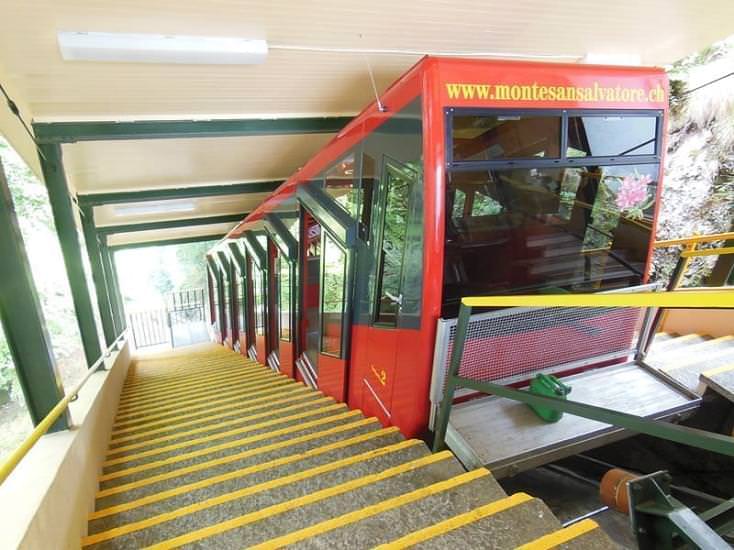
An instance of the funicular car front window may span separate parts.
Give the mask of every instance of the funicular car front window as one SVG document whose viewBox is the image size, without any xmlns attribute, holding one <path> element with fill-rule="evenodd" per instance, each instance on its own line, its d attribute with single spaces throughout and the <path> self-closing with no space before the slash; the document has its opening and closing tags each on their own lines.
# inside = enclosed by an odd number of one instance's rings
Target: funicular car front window
<svg viewBox="0 0 734 550">
<path fill-rule="evenodd" d="M 454 161 L 486 161 L 513 158 L 556 158 L 560 157 L 561 135 L 561 117 L 517 114 L 506 114 L 482 115 L 457 115 L 453 117 L 452 130 L 452 148 Z"/>
<path fill-rule="evenodd" d="M 453 158 L 458 164 L 449 166 L 446 191 L 446 235 L 443 315 L 455 316 L 461 296 L 521 292 L 589 292 L 638 284 L 643 280 L 653 222 L 659 169 L 656 154 L 660 131 L 658 114 L 629 116 L 633 123 L 627 123 L 624 115 L 589 115 L 570 112 L 560 116 L 569 131 L 561 137 L 568 153 L 550 163 L 546 157 L 516 161 L 512 159 L 472 160 Z M 615 156 L 639 157 L 638 163 L 617 162 Z M 542 134 L 535 142 L 548 142 L 542 126 L 535 128 Z M 531 132 L 524 135 L 528 143 L 535 141 Z"/>
</svg>

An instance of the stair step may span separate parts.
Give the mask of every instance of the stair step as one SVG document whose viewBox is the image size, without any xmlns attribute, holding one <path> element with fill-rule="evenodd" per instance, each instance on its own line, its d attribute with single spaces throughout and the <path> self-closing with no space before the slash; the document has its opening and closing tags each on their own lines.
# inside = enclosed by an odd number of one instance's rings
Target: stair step
<svg viewBox="0 0 734 550">
<path fill-rule="evenodd" d="M 294 528 L 308 525 L 325 516 L 332 517 L 348 509 L 381 500 L 392 492 L 418 487 L 450 476 L 452 472 L 445 463 L 454 460 L 449 452 L 432 456 L 423 443 L 415 441 L 395 452 L 386 452 L 384 447 L 372 453 L 384 453 L 358 461 L 353 456 L 346 460 L 351 462 L 343 467 L 314 476 L 307 476 L 304 471 L 293 474 L 302 480 L 268 489 L 277 481 L 272 480 L 259 486 L 247 487 L 234 494 L 220 496 L 208 502 L 198 502 L 178 513 L 189 512 L 182 517 L 148 526 L 167 517 L 145 520 L 135 527 L 142 527 L 113 540 L 116 545 L 133 547 L 148 546 L 181 536 L 191 542 L 205 538 L 214 531 L 218 540 L 211 539 L 206 542 L 213 547 L 225 547 L 237 541 L 247 540 L 250 545 L 258 538 L 282 529 L 284 525 Z M 82 543 L 93 548 L 105 548 L 97 545 L 102 538 L 110 537 L 120 531 L 110 531 L 89 536 Z M 462 468 L 456 462 L 452 473 L 459 474 Z M 237 529 L 228 529 L 231 523 L 239 524 Z"/>
<path fill-rule="evenodd" d="M 587 519 L 557 531 L 538 538 L 526 545 L 521 546 L 518 550 L 543 550 L 555 548 L 562 548 L 566 550 L 616 550 L 620 547 L 611 541 L 611 540 L 593 520 Z"/>
<path fill-rule="evenodd" d="M 194 481 L 189 475 L 180 479 L 181 483 L 151 492 L 137 499 L 120 499 L 114 503 L 111 498 L 98 500 L 96 511 L 90 515 L 90 533 L 93 521 L 113 517 L 116 523 L 125 523 L 178 508 L 198 499 L 233 491 L 243 487 L 255 485 L 273 479 L 279 479 L 297 472 L 331 463 L 374 450 L 403 442 L 404 438 L 393 428 L 383 428 L 356 434 L 350 437 L 290 453 L 282 453 L 272 459 L 245 465 L 215 474 L 208 472 L 206 476 Z"/>
<path fill-rule="evenodd" d="M 480 469 L 406 493 L 347 514 L 281 536 L 263 543 L 255 548 L 276 548 L 295 543 L 304 548 L 369 548 L 426 528 L 462 513 L 469 513 L 474 509 L 494 503 L 499 510 L 503 507 L 498 503 L 509 501 L 508 510 L 525 504 L 526 498 L 508 497 L 487 470 Z M 548 522 L 536 521 L 528 532 L 544 533 L 559 526 L 552 514 L 547 513 Z M 525 495 L 528 503 L 533 498 Z"/>
<path fill-rule="evenodd" d="M 654 341 L 648 356 L 648 361 L 653 361 L 664 354 L 672 353 L 675 349 L 704 342 L 711 338 L 698 334 L 686 334 L 688 335 L 677 336 L 658 343 Z"/>
<path fill-rule="evenodd" d="M 125 384 L 97 492 L 95 510 L 88 518 L 88 534 L 82 541 L 84 548 L 167 548 L 180 545 L 219 548 L 261 547 L 274 548 L 292 544 L 312 548 L 363 548 L 381 545 L 398 548 L 418 544 L 429 547 L 511 547 L 531 543 L 540 548 L 561 544 L 566 547 L 607 549 L 611 544 L 601 530 L 585 522 L 565 530 L 542 502 L 522 492 L 508 497 L 486 468 L 467 472 L 448 450 L 433 455 L 421 440 L 405 440 L 396 428 L 387 427 L 308 387 L 212 344 L 136 361 Z"/>
<path fill-rule="evenodd" d="M 245 435 L 251 435 L 300 421 L 306 418 L 314 418 L 344 408 L 342 404 L 336 403 L 330 397 L 321 397 L 320 399 L 296 403 L 277 409 L 213 423 L 180 431 L 146 441 L 122 445 L 109 451 L 104 466 L 108 466 L 121 463 L 134 463 L 138 459 L 150 456 L 166 456 L 166 450 L 188 449 L 192 450 L 203 445 L 208 445 L 215 441 L 222 441 Z"/>
<path fill-rule="evenodd" d="M 268 431 L 207 446 L 185 453 L 177 453 L 164 458 L 159 457 L 134 465 L 121 465 L 112 467 L 113 471 L 105 472 L 99 479 L 105 489 L 107 481 L 116 480 L 116 484 L 133 481 L 211 460 L 228 456 L 264 445 L 286 440 L 332 426 L 343 424 L 360 419 L 362 414 L 358 411 L 347 411 L 304 422 L 295 422 L 288 426 L 277 430 Z"/>
<path fill-rule="evenodd" d="M 173 469 L 162 473 L 123 483 L 110 482 L 97 493 L 97 510 L 161 493 L 195 482 L 203 481 L 212 477 L 246 469 L 269 463 L 275 460 L 302 455 L 314 454 L 321 450 L 328 450 L 341 445 L 349 445 L 354 439 L 378 433 L 380 426 L 376 419 L 368 418 L 330 426 L 294 437 L 252 448 L 227 456 Z"/>
</svg>

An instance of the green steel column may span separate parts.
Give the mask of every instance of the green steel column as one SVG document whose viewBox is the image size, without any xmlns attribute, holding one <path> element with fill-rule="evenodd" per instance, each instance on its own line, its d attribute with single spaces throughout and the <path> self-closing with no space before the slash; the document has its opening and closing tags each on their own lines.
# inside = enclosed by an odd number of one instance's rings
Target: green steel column
<svg viewBox="0 0 734 550">
<path fill-rule="evenodd" d="M 82 214 L 81 219 L 85 242 L 92 273 L 104 336 L 107 346 L 111 345 L 119 334 L 116 329 L 115 322 L 113 316 L 109 286 L 102 259 L 95 226 L 93 208 L 84 205 L 81 209 Z"/>
<path fill-rule="evenodd" d="M 63 388 L 56 369 L 50 338 L 48 334 L 29 265 L 10 192 L 0 162 L 0 318 L 28 409 L 34 424 L 38 424 L 63 397 Z M 65 429 L 68 425 L 66 416 L 62 416 L 51 430 Z"/>
<path fill-rule="evenodd" d="M 127 324 L 125 315 L 124 304 L 119 285 L 117 271 L 112 254 L 107 246 L 104 237 L 100 243 L 100 250 L 103 261 L 103 265 L 107 274 L 107 278 L 111 301 L 113 307 L 113 311 L 118 322 L 116 322 L 118 335 L 127 328 Z"/>
<path fill-rule="evenodd" d="M 57 144 L 44 144 L 39 146 L 42 153 L 40 160 L 46 186 L 63 255 L 81 336 L 88 365 L 90 366 L 102 355 L 94 316 L 93 307 L 82 259 L 82 251 L 72 204 L 63 167 L 61 147 Z"/>
</svg>

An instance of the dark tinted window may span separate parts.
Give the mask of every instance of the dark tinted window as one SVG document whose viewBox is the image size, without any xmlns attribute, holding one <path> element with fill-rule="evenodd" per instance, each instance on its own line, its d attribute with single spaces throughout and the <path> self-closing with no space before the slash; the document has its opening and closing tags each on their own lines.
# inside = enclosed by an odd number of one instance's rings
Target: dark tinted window
<svg viewBox="0 0 734 550">
<path fill-rule="evenodd" d="M 453 119 L 452 137 L 453 161 L 485 161 L 524 158 L 558 158 L 560 154 L 561 130 L 561 116 L 497 115 L 484 115 L 478 116 L 456 115 Z"/>
<path fill-rule="evenodd" d="M 657 118 L 653 116 L 571 116 L 568 120 L 568 157 L 585 157 L 589 156 L 604 157 L 654 155 L 656 151 Z"/>
<path fill-rule="evenodd" d="M 529 292 L 593 291 L 641 284 L 650 240 L 657 185 L 658 164 L 630 166 L 603 166 L 488 170 L 450 174 L 447 189 L 447 205 L 466 200 L 467 206 L 460 211 L 455 207 L 447 218 L 445 260 L 444 315 L 455 316 L 460 296 Z"/>
</svg>

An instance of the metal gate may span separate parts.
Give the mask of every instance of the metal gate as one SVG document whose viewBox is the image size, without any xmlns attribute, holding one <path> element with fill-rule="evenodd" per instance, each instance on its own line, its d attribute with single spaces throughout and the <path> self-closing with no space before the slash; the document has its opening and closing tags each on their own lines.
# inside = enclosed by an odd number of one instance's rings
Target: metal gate
<svg viewBox="0 0 734 550">
<path fill-rule="evenodd" d="M 129 314 L 129 324 L 132 329 L 134 343 L 136 348 L 150 347 L 151 346 L 168 344 L 170 337 L 170 331 L 167 311 L 163 309 L 158 310 L 153 310 L 134 312 Z"/>
<path fill-rule="evenodd" d="M 207 326 L 206 310 L 207 306 L 205 289 L 198 288 L 179 291 L 168 294 L 166 298 L 166 306 L 171 345 L 177 347 L 210 341 Z"/>
</svg>

